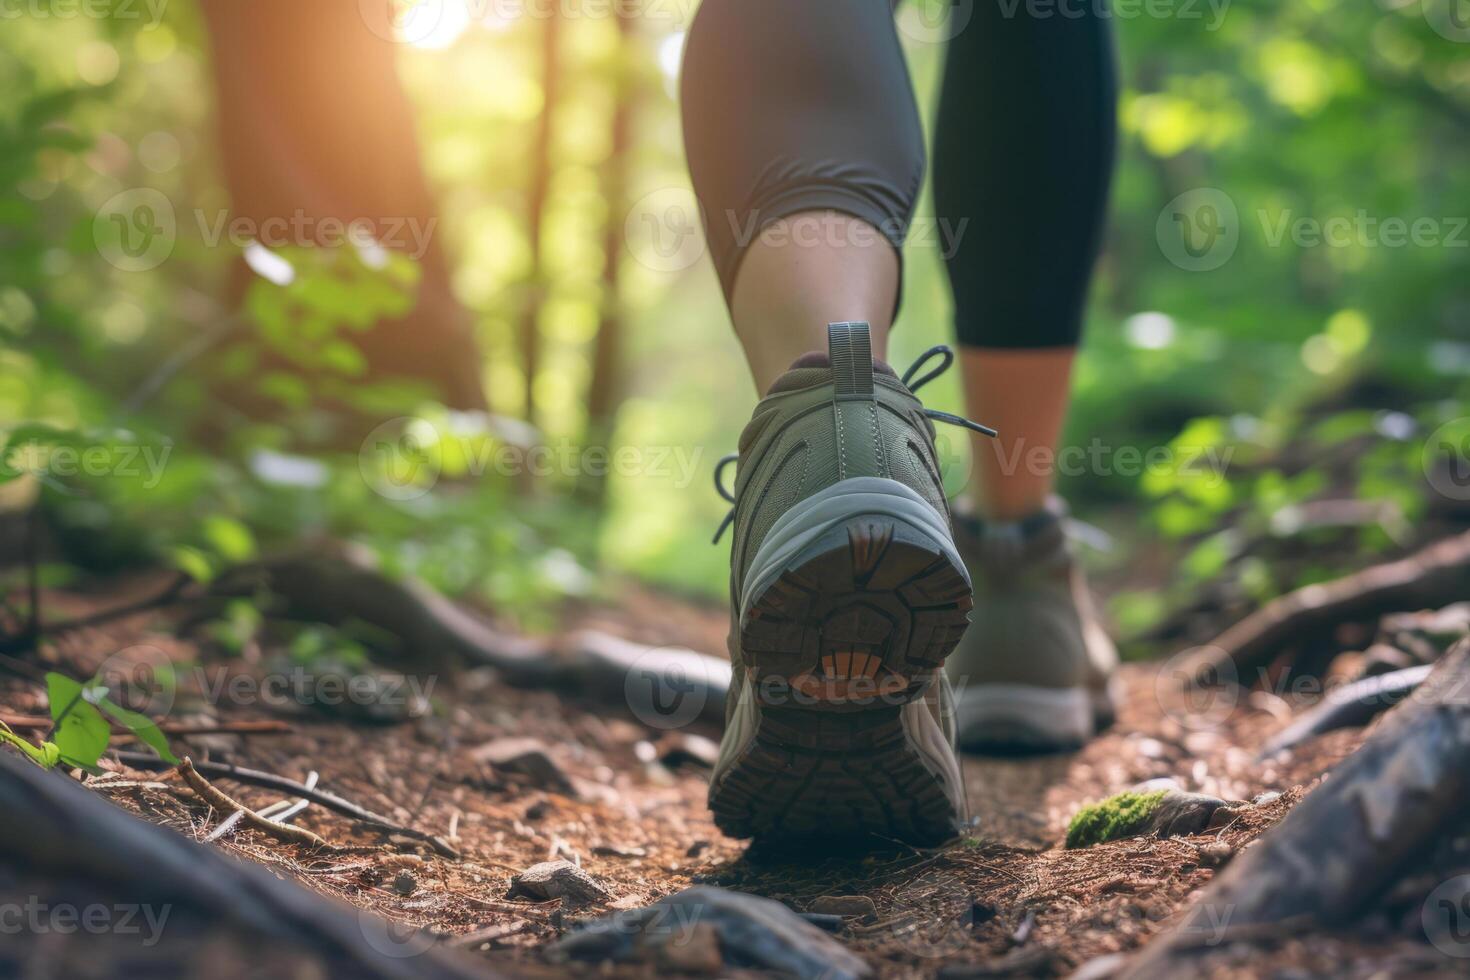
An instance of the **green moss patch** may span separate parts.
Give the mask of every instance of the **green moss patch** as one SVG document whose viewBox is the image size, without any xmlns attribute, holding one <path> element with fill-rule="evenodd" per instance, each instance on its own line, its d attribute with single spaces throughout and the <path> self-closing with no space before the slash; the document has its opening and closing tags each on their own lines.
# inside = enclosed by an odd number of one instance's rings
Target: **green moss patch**
<svg viewBox="0 0 1470 980">
<path fill-rule="evenodd" d="M 1079 848 L 1136 835 L 1147 827 L 1150 819 L 1168 793 L 1167 789 L 1147 793 L 1123 792 L 1097 803 L 1082 808 L 1069 824 L 1066 840 L 1066 848 Z"/>
</svg>

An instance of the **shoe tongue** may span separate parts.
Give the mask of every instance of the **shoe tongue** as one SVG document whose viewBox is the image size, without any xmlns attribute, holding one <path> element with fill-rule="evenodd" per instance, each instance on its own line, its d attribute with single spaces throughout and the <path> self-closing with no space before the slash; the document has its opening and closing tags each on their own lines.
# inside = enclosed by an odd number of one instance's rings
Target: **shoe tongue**
<svg viewBox="0 0 1470 980">
<path fill-rule="evenodd" d="M 827 353 L 815 351 L 803 355 L 794 361 L 786 373 L 779 377 L 766 393 L 767 396 L 786 391 L 796 390 L 827 382 L 831 377 L 831 359 Z M 881 374 L 896 378 L 897 374 L 891 366 L 881 360 L 873 360 L 874 374 Z"/>
</svg>

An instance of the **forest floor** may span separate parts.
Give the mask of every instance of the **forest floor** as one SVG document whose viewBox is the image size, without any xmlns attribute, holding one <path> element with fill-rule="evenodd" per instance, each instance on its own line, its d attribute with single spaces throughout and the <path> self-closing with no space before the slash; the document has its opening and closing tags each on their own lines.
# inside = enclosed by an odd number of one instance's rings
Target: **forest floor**
<svg viewBox="0 0 1470 980">
<path fill-rule="evenodd" d="M 511 975 L 656 975 L 690 966 L 660 961 L 616 968 L 547 962 L 544 947 L 582 917 L 643 906 L 700 882 L 774 898 L 802 913 L 829 896 L 865 896 L 872 907 L 844 920 L 834 936 L 886 976 L 1065 976 L 1085 966 L 1098 974 L 1165 928 L 1227 860 L 1288 811 L 1328 769 L 1359 745 L 1362 729 L 1345 729 L 1314 739 L 1277 762 L 1256 762 L 1259 747 L 1291 721 L 1295 699 L 1257 691 L 1201 719 L 1163 696 L 1157 662 L 1124 665 L 1119 720 L 1079 752 L 1044 756 L 964 759 L 974 826 L 968 837 L 933 851 L 894 845 L 865 856 L 753 852 L 717 831 L 706 808 L 707 752 L 719 731 L 697 724 L 673 733 L 645 725 L 617 701 L 508 686 L 490 668 L 434 679 L 432 712 L 397 724 L 369 724 L 292 706 L 291 712 L 207 693 L 226 677 L 259 675 L 261 664 L 220 655 L 182 630 L 175 612 L 156 609 L 65 634 L 43 647 L 43 657 L 79 676 L 139 649 L 186 666 L 172 717 L 223 722 L 284 718 L 290 730 L 281 734 L 188 736 L 172 739 L 178 755 L 219 759 L 299 780 L 318 772 L 322 786 L 410 827 L 446 837 L 463 855 L 455 860 L 376 832 L 314 805 L 295 820 L 334 844 L 366 846 L 352 855 L 326 858 L 246 828 L 226 833 L 211 844 L 347 903 L 432 932 Z M 1454 962 L 1414 935 L 1409 916 L 1387 909 L 1345 930 L 1286 933 L 1262 942 L 1224 943 L 1213 961 L 1224 974 L 1368 976 L 1450 972 Z M 1234 800 L 1256 801 L 1224 828 L 1198 836 L 1127 839 L 1071 851 L 1062 846 L 1068 822 L 1081 805 L 1166 776 L 1183 789 Z M 618 602 L 578 609 L 571 622 L 645 643 L 721 652 L 727 621 L 722 609 L 693 605 L 629 585 Z M 105 760 L 106 776 L 87 784 L 125 809 L 201 841 L 222 818 L 171 773 L 141 772 Z M 570 859 L 598 881 L 609 897 L 587 909 L 508 896 L 514 876 L 533 864 Z M 61 618 L 114 606 L 156 588 L 156 581 L 134 577 L 45 598 L 49 615 Z M 19 715 L 46 715 L 44 695 L 35 683 L 0 673 L 0 709 Z M 282 793 L 228 783 L 236 800 L 258 808 L 282 799 Z"/>
</svg>

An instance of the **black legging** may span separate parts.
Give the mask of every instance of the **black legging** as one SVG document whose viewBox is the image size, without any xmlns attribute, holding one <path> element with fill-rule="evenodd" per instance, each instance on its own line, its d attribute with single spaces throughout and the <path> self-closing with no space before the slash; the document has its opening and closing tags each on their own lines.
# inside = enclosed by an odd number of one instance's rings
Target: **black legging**
<svg viewBox="0 0 1470 980">
<path fill-rule="evenodd" d="M 925 241 L 944 249 L 955 301 L 959 342 L 992 349 L 1073 346 L 1080 335 L 1089 278 L 1101 235 L 1114 154 L 1116 84 L 1110 18 L 1091 2 L 1063 0 L 1037 9 L 1023 0 L 966 0 L 954 8 L 966 21 L 949 43 L 934 149 L 937 229 L 925 229 Z M 705 213 L 707 236 L 728 301 L 745 249 L 762 227 L 799 212 L 831 210 L 855 215 L 877 228 L 898 249 L 905 239 L 923 180 L 925 158 L 919 117 L 889 0 L 704 0 L 689 34 L 682 80 L 684 134 L 694 187 Z"/>
</svg>

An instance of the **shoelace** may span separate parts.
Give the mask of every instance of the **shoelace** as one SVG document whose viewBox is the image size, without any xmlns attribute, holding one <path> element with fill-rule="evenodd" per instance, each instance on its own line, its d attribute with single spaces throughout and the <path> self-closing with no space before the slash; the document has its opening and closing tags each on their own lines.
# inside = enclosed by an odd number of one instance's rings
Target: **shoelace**
<svg viewBox="0 0 1470 980">
<path fill-rule="evenodd" d="M 944 374 L 955 362 L 955 352 L 947 345 L 935 345 L 919 356 L 902 376 L 901 380 L 911 393 L 916 393 L 920 388 Z M 725 469 L 738 461 L 739 453 L 732 453 L 721 458 L 714 469 L 714 486 L 720 497 L 731 504 L 731 508 L 719 525 L 712 540 L 712 544 L 718 544 L 725 532 L 734 523 L 736 498 L 733 492 L 726 487 L 722 478 Z M 993 438 L 999 435 L 994 428 L 977 423 L 955 414 L 924 407 L 921 414 L 932 420 L 959 426 Z M 910 381 L 936 356 L 942 358 L 942 362 L 915 380 Z"/>
</svg>

